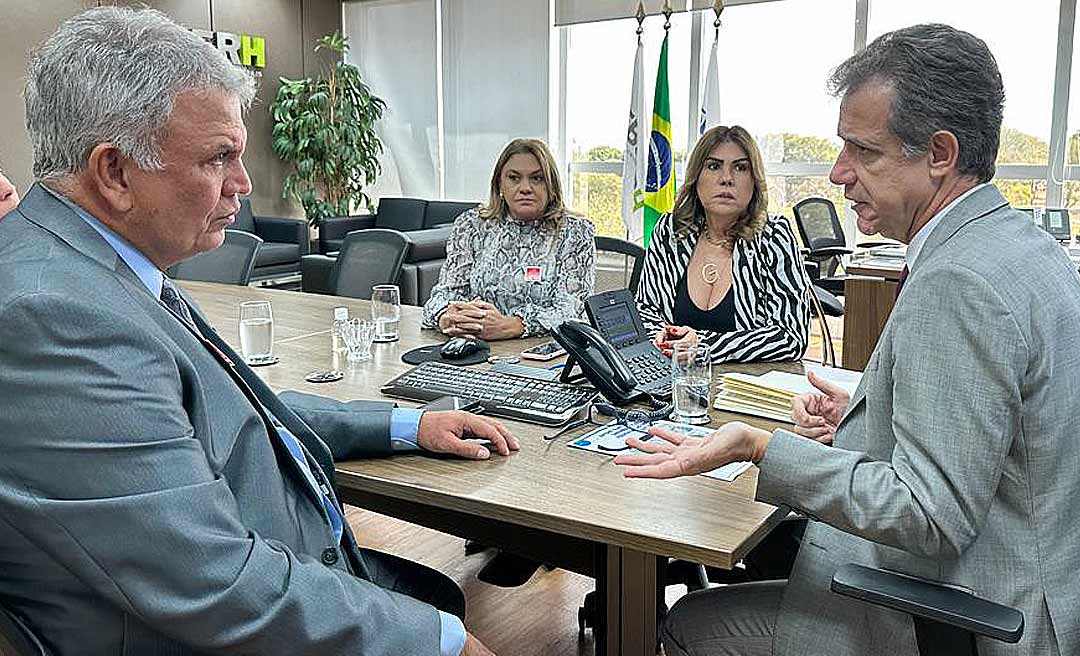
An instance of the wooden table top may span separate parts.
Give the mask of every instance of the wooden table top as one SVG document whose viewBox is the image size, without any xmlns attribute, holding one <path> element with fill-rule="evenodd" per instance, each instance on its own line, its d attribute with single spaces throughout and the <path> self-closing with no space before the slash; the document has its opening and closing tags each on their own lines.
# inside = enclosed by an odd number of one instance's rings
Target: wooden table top
<svg viewBox="0 0 1080 656">
<path fill-rule="evenodd" d="M 722 567 L 731 567 L 787 513 L 753 499 L 757 471 L 755 467 L 730 483 L 699 476 L 663 481 L 625 479 L 610 457 L 567 447 L 567 442 L 593 428 L 587 425 L 547 442 L 542 436 L 557 429 L 501 419 L 522 442 L 521 452 L 507 458 L 496 456 L 482 462 L 416 455 L 338 463 L 339 485 L 586 539 Z M 327 368 L 330 361 L 329 327 L 333 306 L 348 305 L 352 316 L 366 316 L 368 302 L 321 295 L 182 281 L 183 285 L 231 345 L 238 345 L 236 305 L 242 300 L 267 298 L 273 303 L 278 364 L 256 370 L 275 390 L 294 389 L 343 400 L 380 398 L 379 386 L 408 368 L 399 355 L 417 346 L 445 341 L 437 332 L 419 330 L 421 308 L 402 306 L 399 343 L 373 345 L 373 360 L 353 366 L 339 383 L 313 384 L 303 380 L 310 370 Z M 714 374 L 735 370 L 755 374 L 779 368 L 801 372 L 799 363 L 714 366 Z M 767 420 L 712 410 L 713 426 L 736 419 L 768 429 L 781 425 Z M 542 338 L 491 343 L 493 354 L 515 354 Z"/>
</svg>

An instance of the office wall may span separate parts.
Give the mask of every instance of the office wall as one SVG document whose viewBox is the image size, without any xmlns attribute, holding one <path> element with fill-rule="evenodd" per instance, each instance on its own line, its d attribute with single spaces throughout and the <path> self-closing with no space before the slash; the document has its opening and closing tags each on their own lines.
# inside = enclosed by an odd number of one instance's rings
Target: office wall
<svg viewBox="0 0 1080 656">
<path fill-rule="evenodd" d="M 315 38 L 328 32 L 342 29 L 340 0 L 48 0 L 4 0 L 6 20 L 0 22 L 0 81 L 0 116 L 5 121 L 0 133 L 0 163 L 21 191 L 31 184 L 32 154 L 24 126 L 25 121 L 22 91 L 28 53 L 62 21 L 84 8 L 105 4 L 136 6 L 148 5 L 161 10 L 186 27 L 262 35 L 266 40 L 267 65 L 260 76 L 258 97 L 247 119 L 249 141 L 245 161 L 253 182 L 252 204 L 256 213 L 283 216 L 302 216 L 302 210 L 297 204 L 281 199 L 281 183 L 288 169 L 272 152 L 269 106 L 275 96 L 279 77 L 298 77 L 316 72 L 325 59 L 312 53 Z"/>
</svg>

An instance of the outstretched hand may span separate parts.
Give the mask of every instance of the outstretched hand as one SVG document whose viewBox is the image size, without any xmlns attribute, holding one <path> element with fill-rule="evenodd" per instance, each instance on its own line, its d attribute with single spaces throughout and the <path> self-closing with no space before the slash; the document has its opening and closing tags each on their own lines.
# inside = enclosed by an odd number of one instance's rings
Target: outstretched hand
<svg viewBox="0 0 1080 656">
<path fill-rule="evenodd" d="M 421 414 L 416 443 L 425 450 L 437 453 L 447 453 L 470 459 L 486 459 L 490 457 L 490 449 L 468 439 L 479 438 L 489 441 L 499 454 L 507 456 L 520 448 L 519 442 L 500 422 L 468 412 L 456 410 L 448 411 L 428 411 Z"/>
<path fill-rule="evenodd" d="M 740 422 L 729 422 L 707 436 L 702 438 L 685 435 L 654 426 L 649 428 L 649 434 L 662 439 L 643 440 L 633 437 L 627 439 L 627 444 L 643 453 L 618 455 L 615 459 L 615 464 L 627 467 L 623 474 L 628 477 L 657 478 L 671 478 L 694 475 L 734 462 L 760 459 L 770 434 Z"/>
<path fill-rule="evenodd" d="M 795 433 L 816 440 L 825 444 L 831 444 L 836 430 L 847 409 L 850 397 L 845 389 L 809 371 L 807 377 L 810 383 L 823 393 L 806 393 L 797 395 L 792 401 L 792 417 L 796 423 Z"/>
</svg>

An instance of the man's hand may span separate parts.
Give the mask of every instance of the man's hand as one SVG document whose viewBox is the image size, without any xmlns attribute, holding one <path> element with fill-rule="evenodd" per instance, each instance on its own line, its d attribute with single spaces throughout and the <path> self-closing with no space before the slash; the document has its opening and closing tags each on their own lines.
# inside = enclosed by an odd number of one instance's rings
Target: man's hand
<svg viewBox="0 0 1080 656">
<path fill-rule="evenodd" d="M 459 656 L 496 656 L 494 652 L 489 649 L 484 645 L 472 634 L 467 632 L 466 635 L 466 641 Z"/>
<path fill-rule="evenodd" d="M 500 454 L 506 456 L 520 448 L 518 440 L 499 422 L 464 411 L 453 410 L 449 411 L 430 411 L 422 413 L 418 429 L 417 445 L 428 451 L 439 453 L 448 453 L 471 459 L 487 459 L 490 455 L 489 449 L 465 438 L 478 438 L 488 440 Z"/>
<path fill-rule="evenodd" d="M 831 444 L 837 427 L 846 411 L 850 399 L 847 391 L 811 372 L 806 375 L 810 383 L 824 394 L 806 393 L 797 395 L 792 401 L 792 417 L 796 422 L 795 433 L 816 440 L 825 444 Z"/>
<path fill-rule="evenodd" d="M 635 437 L 627 438 L 627 444 L 646 453 L 618 455 L 614 464 L 627 466 L 623 474 L 627 477 L 658 478 L 672 478 L 699 474 L 733 462 L 748 461 L 758 462 L 764 454 L 770 435 L 767 431 L 755 428 L 741 422 L 730 422 L 704 438 L 688 436 L 653 426 L 648 429 L 649 434 L 663 439 L 643 441 Z"/>
<path fill-rule="evenodd" d="M 679 343 L 696 344 L 699 340 L 698 336 L 695 330 L 686 326 L 681 326 L 665 325 L 663 329 L 657 332 L 654 338 L 654 345 L 666 356 L 670 357 L 673 352 L 674 344 Z"/>
</svg>

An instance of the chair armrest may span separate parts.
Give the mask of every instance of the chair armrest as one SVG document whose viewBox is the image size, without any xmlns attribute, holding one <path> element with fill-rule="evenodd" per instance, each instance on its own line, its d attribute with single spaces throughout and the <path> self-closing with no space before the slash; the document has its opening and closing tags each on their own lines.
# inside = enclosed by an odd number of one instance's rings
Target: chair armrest
<svg viewBox="0 0 1080 656">
<path fill-rule="evenodd" d="M 831 246 L 829 247 L 824 247 L 812 250 L 809 255 L 809 257 L 820 260 L 828 258 L 852 254 L 853 250 L 849 248 L 837 246 Z"/>
<path fill-rule="evenodd" d="M 840 300 L 834 295 L 828 291 L 814 284 L 812 290 L 821 306 L 823 313 L 828 316 L 839 317 L 844 315 L 844 307 Z"/>
<path fill-rule="evenodd" d="M 336 261 L 336 257 L 314 254 L 310 254 L 301 257 L 301 289 L 305 292 L 312 293 L 333 294 L 330 285 L 331 274 Z"/>
<path fill-rule="evenodd" d="M 929 620 L 1009 643 L 1017 643 L 1022 636 L 1024 628 L 1024 616 L 1019 610 L 982 599 L 962 590 L 904 575 L 854 564 L 846 564 L 833 575 L 831 587 L 832 592 L 910 614 L 914 617 Z"/>
<path fill-rule="evenodd" d="M 308 224 L 306 220 L 293 218 L 254 216 L 256 234 L 266 242 L 295 243 L 300 245 L 300 255 L 310 252 Z"/>
<path fill-rule="evenodd" d="M 820 275 L 820 263 L 808 259 L 804 259 L 804 268 L 811 280 L 816 280 Z M 804 254 L 804 258 L 808 256 L 808 254 Z"/>
<path fill-rule="evenodd" d="M 439 227 L 405 232 L 402 233 L 411 244 L 406 256 L 405 263 L 413 263 L 445 259 L 446 255 L 446 245 L 453 225 L 448 224 Z"/>
</svg>

